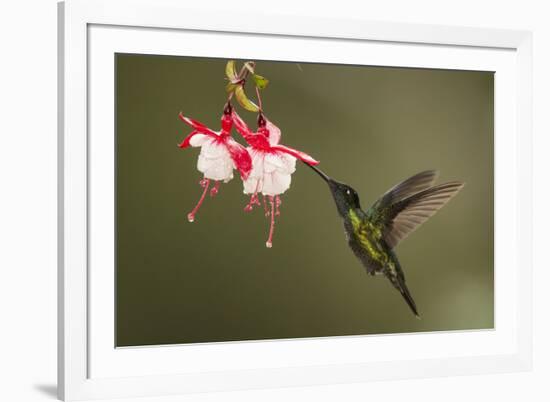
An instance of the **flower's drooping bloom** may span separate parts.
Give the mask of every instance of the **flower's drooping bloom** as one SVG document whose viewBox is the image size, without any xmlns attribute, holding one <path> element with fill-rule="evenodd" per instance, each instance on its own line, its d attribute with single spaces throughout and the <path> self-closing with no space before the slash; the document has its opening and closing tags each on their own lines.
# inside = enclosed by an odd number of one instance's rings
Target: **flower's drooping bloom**
<svg viewBox="0 0 550 402">
<path fill-rule="evenodd" d="M 280 215 L 279 208 L 282 202 L 280 197 L 291 185 L 291 174 L 296 170 L 296 158 L 310 165 L 316 165 L 320 163 L 307 154 L 289 147 L 279 144 L 281 133 L 280 129 L 268 120 L 260 113 L 258 120 L 258 131 L 253 133 L 234 110 L 232 115 L 236 130 L 240 133 L 249 145 L 247 149 L 252 159 L 252 169 L 248 177 L 243 179 L 244 187 L 244 193 L 251 195 L 249 203 L 245 206 L 245 211 L 251 211 L 254 205 L 260 205 L 258 194 L 262 194 L 266 215 L 271 217 L 269 236 L 266 244 L 268 248 L 272 247 L 272 241 L 275 221 L 275 217 Z M 265 196 L 269 199 L 270 209 L 269 210 Z"/>
<path fill-rule="evenodd" d="M 231 105 L 228 103 L 225 108 L 221 121 L 221 131 L 214 131 L 197 121 L 187 117 L 180 113 L 179 117 L 182 121 L 191 126 L 193 130 L 183 141 L 179 146 L 182 149 L 190 146 L 195 147 L 200 147 L 201 151 L 198 158 L 197 169 L 203 173 L 204 177 L 199 183 L 204 189 L 200 198 L 196 206 L 187 216 L 189 221 L 193 222 L 196 214 L 203 202 L 209 187 L 211 179 L 215 182 L 209 193 L 213 197 L 218 193 L 219 189 L 220 181 L 226 183 L 233 178 L 233 170 L 237 168 L 243 180 L 247 179 L 252 167 L 251 157 L 245 148 L 234 140 L 230 134 L 233 123 L 231 114 L 232 110 Z"/>
</svg>

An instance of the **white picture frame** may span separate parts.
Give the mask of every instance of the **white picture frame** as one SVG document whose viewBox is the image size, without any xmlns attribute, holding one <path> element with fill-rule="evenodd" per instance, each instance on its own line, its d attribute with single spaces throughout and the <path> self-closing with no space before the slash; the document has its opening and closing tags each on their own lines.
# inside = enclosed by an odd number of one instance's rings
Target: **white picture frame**
<svg viewBox="0 0 550 402">
<path fill-rule="evenodd" d="M 532 40 L 530 32 L 488 29 L 373 22 L 358 20 L 323 20 L 305 17 L 235 13 L 222 15 L 210 10 L 189 10 L 178 0 L 70 0 L 59 4 L 59 366 L 58 387 L 61 400 L 152 396 L 182 393 L 353 382 L 377 380 L 530 370 L 532 357 L 531 324 L 531 246 L 532 242 L 531 171 L 531 64 Z M 449 332 L 436 334 L 350 337 L 278 341 L 211 344 L 186 347 L 115 349 L 113 338 L 114 299 L 109 250 L 113 242 L 110 225 L 109 184 L 114 170 L 112 142 L 112 75 L 111 55 L 120 51 L 243 58 L 248 57 L 420 67 L 496 70 L 495 87 L 495 331 L 485 332 Z M 246 41 L 246 51 L 235 45 L 223 50 L 218 43 L 225 36 L 231 36 L 233 42 Z M 368 59 L 364 51 L 352 58 L 351 48 L 368 49 Z M 502 226 L 506 224 L 506 236 L 499 236 Z M 299 47 L 307 39 L 307 49 Z M 400 352 L 389 356 L 389 349 Z M 96 129 L 107 135 L 96 135 Z"/>
</svg>

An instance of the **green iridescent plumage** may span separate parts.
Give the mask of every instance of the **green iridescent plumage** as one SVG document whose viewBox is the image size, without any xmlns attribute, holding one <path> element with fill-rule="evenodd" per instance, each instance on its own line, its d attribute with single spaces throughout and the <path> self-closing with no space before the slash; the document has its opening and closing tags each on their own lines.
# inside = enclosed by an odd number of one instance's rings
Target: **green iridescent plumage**
<svg viewBox="0 0 550 402">
<path fill-rule="evenodd" d="M 414 314 L 419 317 L 416 305 L 405 283 L 405 276 L 393 248 L 448 202 L 465 184 L 460 182 L 451 182 L 433 186 L 437 176 L 437 171 L 426 171 L 419 173 L 400 183 L 389 190 L 383 195 L 366 211 L 362 211 L 357 193 L 352 187 L 334 180 L 314 166 L 309 166 L 314 170 L 327 182 L 336 204 L 339 214 L 343 218 L 345 231 L 350 248 L 362 263 L 368 274 L 373 275 L 383 274 L 401 294 Z"/>
</svg>

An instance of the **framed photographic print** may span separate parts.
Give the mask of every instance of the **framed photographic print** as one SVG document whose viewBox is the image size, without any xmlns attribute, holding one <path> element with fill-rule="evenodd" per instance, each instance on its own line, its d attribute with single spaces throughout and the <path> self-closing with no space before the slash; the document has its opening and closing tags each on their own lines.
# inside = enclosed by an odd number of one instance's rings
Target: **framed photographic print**
<svg viewBox="0 0 550 402">
<path fill-rule="evenodd" d="M 223 15 L 210 11 L 187 10 L 177 1 L 69 1 L 59 4 L 59 184 L 59 394 L 65 400 L 124 397 L 526 370 L 531 367 L 531 34 L 527 32 L 343 20 L 328 21 L 292 16 Z"/>
</svg>

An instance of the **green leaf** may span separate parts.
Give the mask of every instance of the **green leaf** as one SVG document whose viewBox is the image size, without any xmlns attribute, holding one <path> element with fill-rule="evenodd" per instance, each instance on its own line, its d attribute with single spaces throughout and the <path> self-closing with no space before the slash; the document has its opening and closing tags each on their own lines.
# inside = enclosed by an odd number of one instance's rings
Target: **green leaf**
<svg viewBox="0 0 550 402">
<path fill-rule="evenodd" d="M 238 102 L 243 108 L 249 111 L 254 112 L 258 112 L 259 110 L 258 106 L 251 101 L 249 100 L 244 91 L 244 89 L 242 85 L 240 85 L 235 88 L 235 95 Z"/>
<path fill-rule="evenodd" d="M 226 75 L 230 81 L 231 82 L 236 82 L 237 80 L 237 75 L 235 67 L 235 63 L 236 64 L 234 60 L 229 60 L 226 65 L 225 71 Z"/>
<path fill-rule="evenodd" d="M 260 89 L 262 89 L 266 88 L 269 83 L 269 80 L 262 76 L 261 75 L 253 74 L 253 78 L 257 87 Z"/>
<path fill-rule="evenodd" d="M 226 85 L 225 89 L 228 94 L 233 92 L 238 87 L 242 85 L 238 84 L 237 84 L 230 82 Z"/>
</svg>

